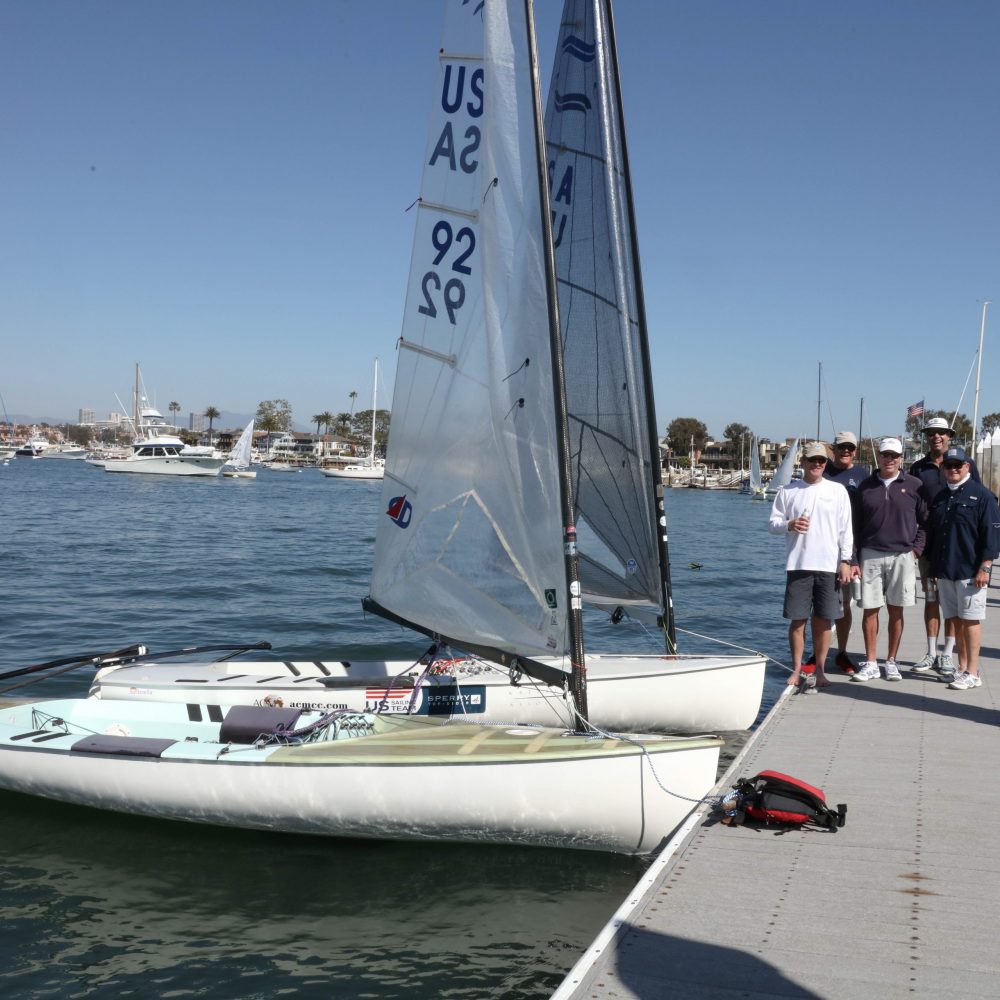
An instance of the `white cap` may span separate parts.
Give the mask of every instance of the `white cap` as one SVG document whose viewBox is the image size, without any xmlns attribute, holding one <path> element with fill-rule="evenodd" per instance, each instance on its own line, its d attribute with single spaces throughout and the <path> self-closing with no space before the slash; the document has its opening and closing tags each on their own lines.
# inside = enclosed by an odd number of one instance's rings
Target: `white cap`
<svg viewBox="0 0 1000 1000">
<path fill-rule="evenodd" d="M 901 441 L 896 438 L 887 437 L 882 439 L 879 444 L 879 453 L 892 452 L 899 455 L 903 455 L 903 447 Z"/>
</svg>

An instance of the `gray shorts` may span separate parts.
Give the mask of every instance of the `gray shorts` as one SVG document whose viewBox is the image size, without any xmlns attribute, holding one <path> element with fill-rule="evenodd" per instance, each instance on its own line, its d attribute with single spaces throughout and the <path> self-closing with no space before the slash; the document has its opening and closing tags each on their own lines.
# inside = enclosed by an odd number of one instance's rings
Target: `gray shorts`
<svg viewBox="0 0 1000 1000">
<path fill-rule="evenodd" d="M 817 617 L 832 621 L 841 618 L 843 613 L 840 590 L 835 572 L 822 572 L 803 570 L 795 570 L 786 572 L 786 586 L 784 602 L 783 617 L 790 620 L 801 620 Z"/>
<path fill-rule="evenodd" d="M 862 570 L 862 595 L 861 606 L 865 609 L 877 609 L 887 604 L 900 607 L 915 605 L 916 575 L 916 560 L 912 552 L 888 553 L 866 548 L 861 550 L 860 559 Z"/>
<path fill-rule="evenodd" d="M 945 619 L 958 618 L 970 621 L 981 621 L 985 619 L 986 613 L 988 587 L 976 587 L 974 579 L 964 580 L 951 580 L 938 578 L 938 587 L 940 610 Z"/>
</svg>

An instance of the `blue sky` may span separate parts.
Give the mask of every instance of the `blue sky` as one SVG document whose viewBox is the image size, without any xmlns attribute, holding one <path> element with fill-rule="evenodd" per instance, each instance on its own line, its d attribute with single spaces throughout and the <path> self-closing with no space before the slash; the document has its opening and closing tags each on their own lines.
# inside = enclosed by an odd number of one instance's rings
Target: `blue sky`
<svg viewBox="0 0 1000 1000">
<path fill-rule="evenodd" d="M 104 415 L 128 391 L 137 359 L 158 404 L 252 413 L 260 399 L 287 397 L 301 425 L 314 413 L 369 404 L 373 357 L 379 355 L 390 393 L 414 223 L 405 210 L 417 195 L 440 34 L 441 6 L 432 0 L 6 0 L 0 7 L 0 266 L 0 390 L 11 412 L 72 418 L 82 405 Z M 1000 410 L 1000 129 L 1000 4 L 989 2 L 620 0 L 616 16 L 660 427 L 676 416 L 698 416 L 715 436 L 736 420 L 771 438 L 815 434 L 817 365 L 823 362 L 822 434 L 858 425 L 859 398 L 865 398 L 866 433 L 899 432 L 908 403 L 954 408 L 975 358 L 983 299 L 997 297 L 987 316 L 979 414 Z M 541 62 L 551 63 L 562 0 L 536 0 Z M 974 371 L 962 409 L 972 415 Z"/>
</svg>

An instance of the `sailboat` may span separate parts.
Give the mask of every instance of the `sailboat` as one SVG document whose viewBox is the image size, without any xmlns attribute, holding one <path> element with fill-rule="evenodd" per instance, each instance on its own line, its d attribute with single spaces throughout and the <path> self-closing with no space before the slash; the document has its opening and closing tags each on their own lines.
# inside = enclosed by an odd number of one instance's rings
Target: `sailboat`
<svg viewBox="0 0 1000 1000">
<path fill-rule="evenodd" d="M 250 470 L 254 423 L 252 419 L 244 429 L 240 437 L 230 452 L 222 469 L 222 476 L 229 478 L 256 478 L 256 471 Z"/>
<path fill-rule="evenodd" d="M 799 452 L 799 440 L 798 437 L 786 452 L 766 487 L 765 494 L 771 496 L 776 495 L 779 489 L 791 482 Z"/>
<path fill-rule="evenodd" d="M 498 195 L 491 174 L 465 173 L 453 132 L 435 132 L 426 160 L 450 166 L 444 178 L 460 195 L 430 187 L 421 196 L 428 207 L 462 201 L 458 213 L 422 208 L 399 358 L 381 518 L 377 531 L 370 609 L 416 626 L 434 638 L 432 649 L 409 660 L 343 662 L 337 655 L 290 664 L 263 660 L 192 665 L 149 662 L 98 672 L 92 690 L 96 697 L 174 701 L 210 696 L 224 705 L 262 700 L 309 706 L 346 705 L 360 709 L 537 724 L 576 725 L 577 702 L 569 695 L 573 664 L 583 664 L 582 653 L 566 646 L 566 585 L 575 611 L 583 599 L 618 622 L 642 622 L 662 631 L 664 654 L 586 654 L 590 720 L 602 728 L 668 732 L 742 730 L 754 723 L 762 698 L 765 658 L 758 654 L 719 656 L 681 655 L 677 650 L 658 444 L 638 256 L 610 11 L 604 2 L 574 0 L 564 12 L 545 125 L 557 298 L 547 301 L 539 260 L 520 261 L 527 221 L 512 252 L 524 273 L 504 282 L 471 267 L 489 267 L 515 234 L 470 225 Z M 481 84 L 471 67 L 449 71 L 450 101 L 472 101 Z M 537 323 L 551 311 L 561 321 L 554 357 L 538 354 L 547 334 Z M 575 555 L 580 577 L 568 584 L 559 575 L 565 543 Z M 555 398 L 566 396 L 565 456 L 556 438 Z M 564 465 L 570 469 L 565 513 L 553 488 Z M 515 289 L 507 300 L 496 298 L 496 287 Z M 483 281 L 486 294 L 473 296 L 473 281 Z M 532 166 L 523 166 L 520 184 L 526 188 Z M 563 541 L 562 525 L 573 525 L 574 533 Z M 535 673 L 523 668 L 530 655 Z"/>
<path fill-rule="evenodd" d="M 570 693 L 580 720 L 575 732 L 531 726 L 481 726 L 438 719 L 292 708 L 72 700 L 17 706 L 0 712 L 0 787 L 113 810 L 207 823 L 342 836 L 529 844 L 645 853 L 659 846 L 714 783 L 721 740 L 710 736 L 622 736 L 586 731 L 587 691 L 567 421 L 531 4 L 518 0 L 480 4 L 448 0 L 428 158 L 425 162 L 396 385 L 405 386 L 403 419 L 393 421 L 369 607 L 417 629 L 461 642 L 529 674 L 566 675 L 535 660 L 535 654 L 572 658 Z"/>
<path fill-rule="evenodd" d="M 766 492 L 763 483 L 760 464 L 759 443 L 757 439 L 751 437 L 750 468 L 749 478 L 745 492 L 757 500 L 764 497 Z"/>
<path fill-rule="evenodd" d="M 353 463 L 338 467 L 322 468 L 323 475 L 332 478 L 343 479 L 380 480 L 384 477 L 385 461 L 375 457 L 376 437 L 376 417 L 378 370 L 378 359 L 376 358 L 374 364 L 371 421 L 371 440 L 369 456 L 365 461 L 358 463 Z"/>
</svg>

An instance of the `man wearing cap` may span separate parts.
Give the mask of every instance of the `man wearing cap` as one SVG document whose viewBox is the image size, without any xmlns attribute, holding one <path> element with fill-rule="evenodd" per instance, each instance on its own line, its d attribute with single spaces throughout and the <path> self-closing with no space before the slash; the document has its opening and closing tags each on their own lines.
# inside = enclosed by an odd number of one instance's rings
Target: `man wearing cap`
<svg viewBox="0 0 1000 1000">
<path fill-rule="evenodd" d="M 853 502 L 853 494 L 862 481 L 870 475 L 870 471 L 866 466 L 855 464 L 855 460 L 859 439 L 850 431 L 838 431 L 833 440 L 834 457 L 828 460 L 824 474 L 825 478 L 841 484 L 847 489 L 849 497 Z M 854 674 L 855 666 L 846 652 L 852 623 L 851 596 L 851 584 L 842 587 L 842 600 L 843 614 L 836 622 L 838 653 L 835 662 L 846 674 Z"/>
<path fill-rule="evenodd" d="M 862 482 L 855 493 L 853 502 L 855 550 L 851 575 L 861 579 L 865 660 L 850 679 L 863 682 L 878 678 L 877 645 L 880 609 L 884 604 L 888 609 L 887 649 L 885 676 L 887 681 L 901 681 L 896 659 L 903 631 L 903 607 L 915 604 L 916 559 L 924 549 L 927 511 L 919 479 L 901 471 L 902 443 L 898 438 L 883 438 L 879 443 L 878 470 Z"/>
<path fill-rule="evenodd" d="M 951 689 L 966 690 L 980 687 L 979 658 L 981 639 L 981 623 L 985 617 L 988 584 L 993 562 L 1000 553 L 1000 509 L 993 494 L 980 483 L 972 479 L 969 458 L 960 446 L 945 450 L 942 465 L 947 482 L 947 487 L 936 495 L 930 506 L 927 552 L 931 576 L 937 583 L 940 607 L 947 624 L 954 628 L 957 642 L 960 672 L 948 683 Z"/>
<path fill-rule="evenodd" d="M 937 592 L 930 579 L 927 557 L 921 556 L 918 562 L 921 584 L 925 599 L 924 620 L 927 639 L 927 654 L 913 666 L 914 672 L 938 671 L 943 676 L 954 673 L 953 651 L 956 639 L 953 627 L 946 621 L 944 649 L 938 656 L 938 640 L 940 629 L 940 615 Z M 923 429 L 927 450 L 925 455 L 911 465 L 909 472 L 923 481 L 923 497 L 929 506 L 933 500 L 948 485 L 943 466 L 944 453 L 950 448 L 954 432 L 947 420 L 941 417 L 935 417 L 928 420 Z M 974 461 L 969 459 L 970 476 L 974 482 L 980 482 L 980 475 Z"/>
<path fill-rule="evenodd" d="M 844 487 L 823 478 L 828 456 L 825 445 L 813 441 L 803 451 L 803 478 L 794 480 L 777 491 L 769 521 L 769 531 L 786 535 L 786 583 L 783 616 L 790 621 L 789 639 L 793 668 L 788 684 L 800 684 L 806 620 L 811 617 L 817 687 L 825 687 L 830 683 L 825 679 L 824 666 L 830 643 L 831 622 L 840 615 L 837 587 L 850 581 L 850 561 L 853 545 L 850 501 Z"/>
</svg>

